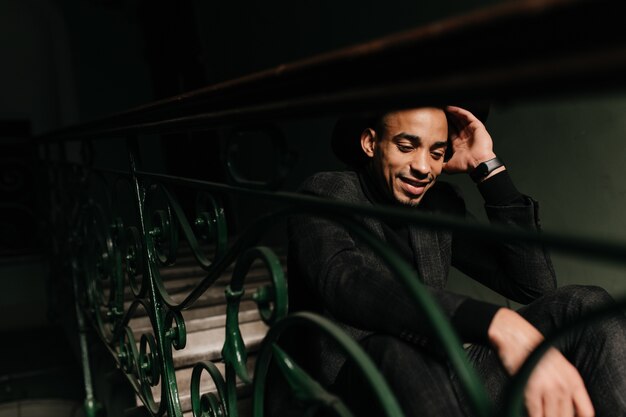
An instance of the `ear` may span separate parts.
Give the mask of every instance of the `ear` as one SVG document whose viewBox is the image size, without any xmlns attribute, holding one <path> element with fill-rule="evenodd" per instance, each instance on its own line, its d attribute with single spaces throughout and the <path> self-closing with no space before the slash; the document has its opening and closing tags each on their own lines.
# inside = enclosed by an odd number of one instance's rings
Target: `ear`
<svg viewBox="0 0 626 417">
<path fill-rule="evenodd" d="M 376 139 L 374 130 L 370 128 L 367 128 L 362 131 L 360 139 L 362 149 L 367 156 L 371 158 L 374 156 L 374 152 L 376 145 Z"/>
</svg>

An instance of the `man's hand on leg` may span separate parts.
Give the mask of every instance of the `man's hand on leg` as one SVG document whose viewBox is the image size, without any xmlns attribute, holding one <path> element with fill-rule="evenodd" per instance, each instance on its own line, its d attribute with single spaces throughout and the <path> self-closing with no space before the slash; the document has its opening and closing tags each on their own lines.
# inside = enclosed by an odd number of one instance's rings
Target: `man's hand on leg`
<svg viewBox="0 0 626 417">
<path fill-rule="evenodd" d="M 567 416 L 594 417 L 594 410 L 590 399 L 581 377 L 576 369 L 558 350 L 551 348 L 544 356 L 535 368 L 527 384 L 525 391 L 525 403 L 530 417 L 558 417 Z M 513 310 L 502 308 L 496 314 L 493 319 L 488 331 L 490 342 L 494 347 L 504 367 L 511 376 L 518 371 L 532 351 L 543 341 L 543 335 L 533 326 L 521 316 Z"/>
</svg>

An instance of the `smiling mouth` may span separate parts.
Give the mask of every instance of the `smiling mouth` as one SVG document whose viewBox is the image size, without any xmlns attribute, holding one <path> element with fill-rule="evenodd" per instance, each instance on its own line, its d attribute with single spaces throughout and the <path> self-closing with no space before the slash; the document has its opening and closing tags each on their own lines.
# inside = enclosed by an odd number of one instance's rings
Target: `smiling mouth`
<svg viewBox="0 0 626 417">
<path fill-rule="evenodd" d="M 411 180 L 404 177 L 400 177 L 401 182 L 401 186 L 404 192 L 410 195 L 415 197 L 419 196 L 423 194 L 430 181 L 425 181 L 423 182 Z"/>
</svg>

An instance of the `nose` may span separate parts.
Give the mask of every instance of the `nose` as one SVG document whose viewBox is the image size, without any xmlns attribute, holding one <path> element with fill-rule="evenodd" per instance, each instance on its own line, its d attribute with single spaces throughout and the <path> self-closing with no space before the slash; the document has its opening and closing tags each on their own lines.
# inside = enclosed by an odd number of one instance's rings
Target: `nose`
<svg viewBox="0 0 626 417">
<path fill-rule="evenodd" d="M 428 153 L 420 150 L 420 151 L 414 153 L 413 157 L 410 163 L 411 174 L 418 179 L 425 179 L 429 177 L 431 169 L 428 159 Z"/>
</svg>

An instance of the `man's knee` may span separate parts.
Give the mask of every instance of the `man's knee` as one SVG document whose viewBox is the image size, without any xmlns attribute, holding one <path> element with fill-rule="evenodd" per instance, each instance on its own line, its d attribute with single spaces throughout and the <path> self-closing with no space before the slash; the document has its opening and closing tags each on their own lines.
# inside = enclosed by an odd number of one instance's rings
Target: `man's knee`
<svg viewBox="0 0 626 417">
<path fill-rule="evenodd" d="M 432 354 L 423 350 L 423 349 L 395 336 L 377 334 L 366 337 L 361 343 L 364 349 L 373 361 L 382 372 L 388 376 L 392 375 L 407 377 L 406 373 L 415 373 L 419 374 L 431 372 L 439 373 L 439 368 L 441 368 L 443 374 L 447 374 L 447 365 Z"/>
<path fill-rule="evenodd" d="M 565 303 L 576 309 L 579 314 L 583 314 L 610 306 L 614 304 L 614 301 L 611 295 L 604 289 L 598 286 L 576 285 L 568 285 L 560 288 L 556 290 L 555 295 L 558 302 Z"/>
<path fill-rule="evenodd" d="M 593 328 L 593 333 L 597 336 L 615 327 L 616 321 L 620 316 L 621 312 L 611 310 L 615 303 L 613 297 L 603 288 L 596 286 L 572 285 L 565 286 L 557 290 L 557 303 L 563 306 L 563 311 L 560 318 L 556 320 L 558 328 L 576 323 L 582 324 L 582 320 L 596 312 L 599 312 L 608 308 L 610 310 L 602 314 L 591 321 L 584 324 Z"/>
<path fill-rule="evenodd" d="M 580 321 L 581 318 L 596 310 L 611 306 L 614 302 L 613 298 L 603 289 L 597 286 L 569 285 L 557 289 L 545 295 L 529 305 L 519 310 L 520 313 L 545 335 L 553 333 L 556 330 Z"/>
<path fill-rule="evenodd" d="M 374 362 L 380 366 L 390 363 L 400 363 L 408 355 L 413 355 L 417 354 L 414 347 L 411 346 L 406 342 L 396 337 L 388 335 L 376 334 L 369 336 L 361 342 L 363 347 L 370 356 Z"/>
</svg>

